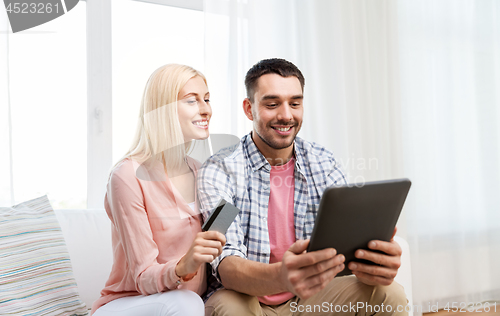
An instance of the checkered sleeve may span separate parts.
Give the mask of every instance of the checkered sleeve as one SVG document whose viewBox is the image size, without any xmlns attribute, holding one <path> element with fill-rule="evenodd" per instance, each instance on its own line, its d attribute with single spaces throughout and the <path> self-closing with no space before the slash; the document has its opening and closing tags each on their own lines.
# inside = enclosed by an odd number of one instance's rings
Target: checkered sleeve
<svg viewBox="0 0 500 316">
<path fill-rule="evenodd" d="M 332 154 L 330 157 L 331 172 L 328 176 L 335 187 L 336 186 L 347 185 L 347 182 L 346 177 L 344 173 L 341 168 L 341 166 L 334 158 Z"/>
<path fill-rule="evenodd" d="M 198 197 L 200 204 L 200 208 L 205 221 L 222 197 L 227 201 L 234 204 L 235 190 L 236 185 L 230 174 L 226 169 L 223 163 L 212 157 L 203 164 L 198 173 L 197 183 L 198 191 Z M 246 259 L 247 248 L 244 244 L 244 234 L 240 224 L 240 216 L 237 216 L 235 220 L 231 225 L 226 233 L 226 242 L 221 255 L 211 262 L 212 272 L 220 283 L 220 278 L 218 272 L 218 267 L 221 261 L 228 256 L 238 256 Z"/>
</svg>

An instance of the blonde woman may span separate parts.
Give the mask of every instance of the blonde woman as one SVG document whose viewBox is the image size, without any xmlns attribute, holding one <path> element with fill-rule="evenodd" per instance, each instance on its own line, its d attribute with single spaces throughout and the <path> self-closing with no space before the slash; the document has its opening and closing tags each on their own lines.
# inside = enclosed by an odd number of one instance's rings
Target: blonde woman
<svg viewBox="0 0 500 316">
<path fill-rule="evenodd" d="M 212 113 L 209 101 L 209 94 L 205 77 L 199 72 L 187 66 L 170 64 L 157 69 L 151 76 L 145 87 L 140 110 L 140 120 L 130 151 L 114 166 L 109 178 L 105 200 L 105 208 L 112 223 L 112 237 L 114 261 L 112 270 L 99 299 L 92 305 L 93 316 L 121 315 L 162 315 L 204 315 L 204 306 L 200 296 L 206 291 L 206 277 L 205 266 L 221 253 L 225 240 L 224 235 L 216 232 L 201 232 L 201 217 L 196 206 L 195 179 L 199 163 L 185 154 L 193 141 L 208 138 L 208 127 Z"/>
</svg>

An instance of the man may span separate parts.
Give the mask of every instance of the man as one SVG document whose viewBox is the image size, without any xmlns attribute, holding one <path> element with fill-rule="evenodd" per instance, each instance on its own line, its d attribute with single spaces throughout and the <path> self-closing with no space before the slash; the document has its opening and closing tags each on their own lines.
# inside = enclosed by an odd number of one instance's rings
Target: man
<svg viewBox="0 0 500 316">
<path fill-rule="evenodd" d="M 332 153 L 320 145 L 308 142 L 296 136 L 302 125 L 304 77 L 295 65 L 283 59 L 261 60 L 248 71 L 245 82 L 248 97 L 242 102 L 245 115 L 253 122 L 253 131 L 241 139 L 239 144 L 222 150 L 205 162 L 198 174 L 199 199 L 205 219 L 221 197 L 238 207 L 241 211 L 226 234 L 227 241 L 220 256 L 211 263 L 216 280 L 209 291 L 205 309 L 207 315 L 324 315 L 340 312 L 344 315 L 405 315 L 406 298 L 402 287 L 393 281 L 400 264 L 401 249 L 396 242 L 371 241 L 369 247 L 384 253 L 357 250 L 356 256 L 380 264 L 376 266 L 350 262 L 349 267 L 353 272 L 353 276 L 334 278 L 344 267 L 344 256 L 331 248 L 308 253 L 306 251 L 322 193 L 328 186 L 346 184 L 345 177 L 338 167 Z M 399 304 L 402 313 L 395 312 Z"/>
</svg>

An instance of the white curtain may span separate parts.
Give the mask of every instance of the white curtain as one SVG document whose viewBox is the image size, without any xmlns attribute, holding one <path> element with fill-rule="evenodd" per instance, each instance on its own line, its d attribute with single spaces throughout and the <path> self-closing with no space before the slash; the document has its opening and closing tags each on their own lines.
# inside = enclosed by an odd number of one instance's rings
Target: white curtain
<svg viewBox="0 0 500 316">
<path fill-rule="evenodd" d="M 499 184 L 500 140 L 499 118 L 500 56 L 500 19 L 499 4 L 492 0 L 405 1 L 240 0 L 205 0 L 205 70 L 209 83 L 213 108 L 212 133 L 230 133 L 240 137 L 251 130 L 251 124 L 242 113 L 241 104 L 245 96 L 243 80 L 246 71 L 261 58 L 279 57 L 290 60 L 302 70 L 306 79 L 305 94 L 305 118 L 300 136 L 323 145 L 332 150 L 348 174 L 350 183 L 407 176 L 414 183 L 398 226 L 400 234 L 411 241 L 414 303 L 426 310 L 430 303 L 461 302 L 478 302 L 500 298 L 499 226 L 500 222 Z"/>
<path fill-rule="evenodd" d="M 10 103 L 8 82 L 9 84 L 9 72 L 8 51 L 10 27 L 6 11 L 0 8 L 0 146 L 1 150 L 0 159 L 0 192 L 5 193 L 5 194 L 0 195 L 0 205 L 10 205 L 14 202 L 12 188 L 12 182 L 11 165 L 12 161 L 11 148 Z"/>
<path fill-rule="evenodd" d="M 453 302 L 460 304 L 500 299 L 500 8 L 500 2 L 493 0 L 464 0 L 420 1 L 404 0 L 398 2 L 401 84 L 401 109 L 402 113 L 404 165 L 405 174 L 414 181 L 414 186 L 407 202 L 408 237 L 412 251 L 414 299 L 426 306 L 439 304 L 440 309 Z"/>
<path fill-rule="evenodd" d="M 247 70 L 260 59 L 276 57 L 284 58 L 296 64 L 305 76 L 305 117 L 300 137 L 320 143 L 333 151 L 348 173 L 350 182 L 398 177 L 402 175 L 401 153 L 396 145 L 400 143 L 400 128 L 400 121 L 393 118 L 399 115 L 399 90 L 391 88 L 398 85 L 397 42 L 397 21 L 395 1 L 332 1 L 312 0 L 308 1 L 272 0 L 205 0 L 205 21 L 206 25 L 205 46 L 205 72 L 208 77 L 214 111 L 210 132 L 224 132 L 241 136 L 249 132 L 252 126 L 243 113 L 241 105 L 245 97 L 244 78 Z"/>
</svg>

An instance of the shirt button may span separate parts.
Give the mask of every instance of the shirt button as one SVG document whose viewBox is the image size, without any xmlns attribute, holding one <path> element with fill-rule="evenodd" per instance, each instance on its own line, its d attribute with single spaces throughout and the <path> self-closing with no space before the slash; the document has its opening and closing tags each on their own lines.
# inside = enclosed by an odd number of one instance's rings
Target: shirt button
<svg viewBox="0 0 500 316">
<path fill-rule="evenodd" d="M 264 186 L 263 184 L 263 189 L 265 190 L 269 189 L 269 186 L 265 184 Z"/>
</svg>

